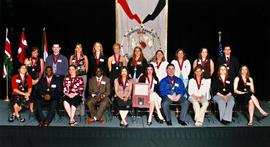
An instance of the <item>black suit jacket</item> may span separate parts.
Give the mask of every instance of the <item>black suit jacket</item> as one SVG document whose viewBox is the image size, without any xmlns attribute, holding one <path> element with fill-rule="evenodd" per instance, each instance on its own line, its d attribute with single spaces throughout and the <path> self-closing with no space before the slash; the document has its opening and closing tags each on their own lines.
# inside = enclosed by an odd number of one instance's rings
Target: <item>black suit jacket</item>
<svg viewBox="0 0 270 147">
<path fill-rule="evenodd" d="M 96 60 L 95 58 L 92 54 L 89 59 L 89 74 L 90 78 L 94 76 L 95 76 L 95 70 L 97 67 L 101 67 L 103 71 L 103 75 L 107 76 L 108 71 L 107 64 L 107 57 L 104 55 L 100 56 L 99 62 L 97 65 Z"/>
<path fill-rule="evenodd" d="M 141 64 L 136 65 L 136 79 L 137 78 L 139 77 L 141 73 L 144 73 L 145 68 L 147 65 L 148 64 L 146 59 L 144 57 L 141 63 Z M 135 71 L 135 69 L 134 71 L 135 66 L 131 65 L 132 63 L 132 58 L 130 58 L 128 63 L 127 66 L 129 74 L 132 76 L 132 79 Z"/>
<path fill-rule="evenodd" d="M 233 82 L 234 78 L 238 75 L 239 69 L 239 62 L 237 58 L 233 56 L 230 56 L 230 60 L 229 69 L 228 71 L 231 82 Z M 220 56 L 217 60 L 217 65 L 216 63 L 217 67 L 216 65 L 217 69 L 218 69 L 220 65 L 226 64 L 226 58 L 223 54 L 223 56 Z"/>
<path fill-rule="evenodd" d="M 53 75 L 52 79 L 51 80 L 51 84 L 50 88 L 47 84 L 47 80 L 46 77 L 43 78 L 39 81 L 38 86 L 38 94 L 41 98 L 42 97 L 46 94 L 48 93 L 53 99 L 54 98 L 59 99 L 62 95 L 63 88 L 63 84 L 60 79 Z M 49 93 L 47 90 L 47 89 L 50 89 Z"/>
</svg>

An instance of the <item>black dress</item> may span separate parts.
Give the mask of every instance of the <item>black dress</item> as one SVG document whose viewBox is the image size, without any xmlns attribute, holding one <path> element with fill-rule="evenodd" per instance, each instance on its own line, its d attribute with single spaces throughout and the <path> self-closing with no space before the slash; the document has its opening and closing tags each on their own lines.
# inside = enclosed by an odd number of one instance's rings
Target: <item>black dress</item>
<svg viewBox="0 0 270 147">
<path fill-rule="evenodd" d="M 249 79 L 248 78 L 246 82 L 246 85 L 242 79 L 243 78 L 239 76 L 239 80 L 237 90 L 244 92 L 248 92 L 247 93 L 240 95 L 242 94 L 238 94 L 236 97 L 236 100 L 240 103 L 247 105 L 249 101 L 250 100 L 253 93 L 250 90 L 250 84 L 251 84 Z"/>
</svg>

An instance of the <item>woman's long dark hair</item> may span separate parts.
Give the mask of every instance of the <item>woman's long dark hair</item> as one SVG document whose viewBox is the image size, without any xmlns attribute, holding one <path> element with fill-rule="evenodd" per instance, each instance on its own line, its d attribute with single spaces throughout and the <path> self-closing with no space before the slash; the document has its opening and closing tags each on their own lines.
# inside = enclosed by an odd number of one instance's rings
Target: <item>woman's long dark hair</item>
<svg viewBox="0 0 270 147">
<path fill-rule="evenodd" d="M 123 86 L 122 83 L 122 75 L 121 75 L 123 70 L 126 69 L 127 73 L 126 81 L 127 80 L 131 79 L 129 77 L 129 75 L 128 70 L 126 66 L 123 66 L 120 71 L 119 78 L 118 76 L 118 81 L 119 85 Z"/>
</svg>

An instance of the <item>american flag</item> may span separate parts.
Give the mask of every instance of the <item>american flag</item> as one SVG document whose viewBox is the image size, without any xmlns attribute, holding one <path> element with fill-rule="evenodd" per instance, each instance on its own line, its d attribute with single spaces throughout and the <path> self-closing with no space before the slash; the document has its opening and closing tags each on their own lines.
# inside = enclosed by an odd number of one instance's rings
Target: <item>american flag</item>
<svg viewBox="0 0 270 147">
<path fill-rule="evenodd" d="M 219 41 L 218 50 L 218 54 L 219 56 L 223 56 L 223 50 L 222 46 L 221 37 L 222 32 L 220 31 L 218 32 L 219 36 Z"/>
</svg>

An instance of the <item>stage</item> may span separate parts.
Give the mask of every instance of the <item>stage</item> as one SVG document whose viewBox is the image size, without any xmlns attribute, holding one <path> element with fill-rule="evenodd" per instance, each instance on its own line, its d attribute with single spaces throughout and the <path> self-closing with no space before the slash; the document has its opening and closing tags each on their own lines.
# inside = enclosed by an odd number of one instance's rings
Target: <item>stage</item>
<svg viewBox="0 0 270 147">
<path fill-rule="evenodd" d="M 261 120 L 257 111 L 254 120 L 254 128 L 247 127 L 247 120 L 243 114 L 239 112 L 237 118 L 234 117 L 232 123 L 228 125 L 224 125 L 219 122 L 214 114 L 210 112 L 206 118 L 203 127 L 199 128 L 195 127 L 191 115 L 188 115 L 188 126 L 182 126 L 178 124 L 174 116 L 174 111 L 172 111 L 173 124 L 170 128 L 165 124 L 158 124 L 153 117 L 153 123 L 150 127 L 146 125 L 147 117 L 144 115 L 137 117 L 128 116 L 129 128 L 120 128 L 118 118 L 114 117 L 111 121 L 101 124 L 97 122 L 89 125 L 86 122 L 87 117 L 81 118 L 77 117 L 78 124 L 77 127 L 69 127 L 67 117 L 60 117 L 57 115 L 49 127 L 37 127 L 38 123 L 34 118 L 29 119 L 27 110 L 21 114 L 27 119 L 25 123 L 19 123 L 16 119 L 13 123 L 9 123 L 7 120 L 9 114 L 8 109 L 8 102 L 0 101 L 0 146 L 6 147 L 11 146 L 25 146 L 29 147 L 42 146 L 58 146 L 56 147 L 65 146 L 125 146 L 155 146 L 211 146 L 251 146 L 255 144 L 257 147 L 262 146 L 269 146 L 270 130 L 270 117 Z M 264 101 L 261 101 L 261 105 L 266 111 L 270 112 L 270 104 Z"/>
</svg>

